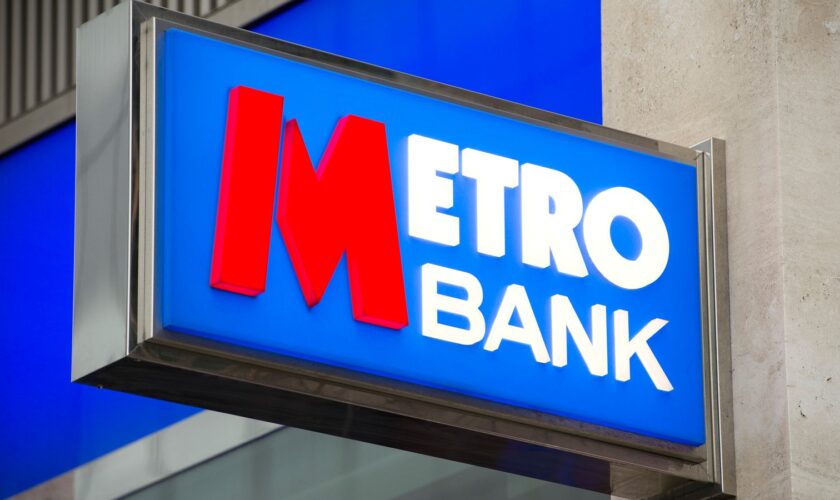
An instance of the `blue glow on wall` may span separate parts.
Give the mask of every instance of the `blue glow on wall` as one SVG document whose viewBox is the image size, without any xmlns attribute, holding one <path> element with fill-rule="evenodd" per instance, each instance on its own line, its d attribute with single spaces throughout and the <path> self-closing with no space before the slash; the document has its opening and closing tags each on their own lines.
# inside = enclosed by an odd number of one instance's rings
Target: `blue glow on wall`
<svg viewBox="0 0 840 500">
<path fill-rule="evenodd" d="M 253 26 L 253 31 L 433 80 L 597 123 L 602 123 L 600 1 L 519 0 L 513 1 L 459 0 L 371 0 L 350 2 L 342 0 L 303 1 L 282 13 Z"/>
<path fill-rule="evenodd" d="M 0 497 L 6 497 L 80 465 L 195 413 L 195 409 L 82 385 L 70 383 L 73 261 L 74 161 L 75 124 L 70 123 L 0 159 L 0 260 L 2 267 L 0 287 L 0 400 L 3 404 L 0 424 Z"/>
</svg>

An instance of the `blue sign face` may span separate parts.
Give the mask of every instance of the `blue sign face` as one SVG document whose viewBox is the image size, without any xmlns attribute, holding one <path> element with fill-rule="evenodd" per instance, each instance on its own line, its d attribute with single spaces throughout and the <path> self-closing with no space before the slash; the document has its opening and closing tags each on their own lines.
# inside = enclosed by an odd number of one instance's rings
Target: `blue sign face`
<svg viewBox="0 0 840 500">
<path fill-rule="evenodd" d="M 614 146 L 172 28 L 166 32 L 159 61 L 157 145 L 157 238 L 162 290 L 161 313 L 165 329 L 384 377 L 695 446 L 705 442 L 698 238 L 697 176 L 696 167 Z"/>
</svg>

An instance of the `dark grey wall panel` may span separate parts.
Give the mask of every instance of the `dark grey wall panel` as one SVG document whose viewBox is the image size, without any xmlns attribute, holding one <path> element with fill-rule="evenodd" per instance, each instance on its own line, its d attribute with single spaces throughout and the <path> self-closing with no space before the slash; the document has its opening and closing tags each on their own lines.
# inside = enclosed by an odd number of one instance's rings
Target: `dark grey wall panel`
<svg viewBox="0 0 840 500">
<path fill-rule="evenodd" d="M 124 0 L 0 0 L 0 128 L 33 111 L 73 88 L 75 80 L 75 29 L 82 23 L 94 17 Z M 238 0 L 158 0 L 150 2 L 193 15 L 209 16 Z"/>
<path fill-rule="evenodd" d="M 0 0 L 0 155 L 73 117 L 75 112 L 75 45 L 76 27 L 125 0 Z M 244 26 L 295 0 L 137 0 L 203 17 L 228 26 Z"/>
</svg>

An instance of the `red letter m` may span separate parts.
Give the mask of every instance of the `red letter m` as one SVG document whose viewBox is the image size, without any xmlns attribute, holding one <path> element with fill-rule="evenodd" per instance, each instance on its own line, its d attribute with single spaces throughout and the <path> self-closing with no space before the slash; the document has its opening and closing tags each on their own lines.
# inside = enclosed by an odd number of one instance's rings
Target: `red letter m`
<svg viewBox="0 0 840 500">
<path fill-rule="evenodd" d="M 407 326 L 407 311 L 385 129 L 382 123 L 351 115 L 340 120 L 315 172 L 296 120 L 288 121 L 284 135 L 277 220 L 306 302 L 311 308 L 319 302 L 342 256 L 346 254 L 354 315 L 356 320 L 396 329 Z M 274 185 L 279 145 L 277 140 L 249 141 L 241 138 L 267 134 L 279 138 L 283 103 L 275 104 L 279 96 L 239 87 L 232 91 L 229 103 L 225 150 L 211 278 L 212 287 L 254 296 L 264 291 L 272 213 L 264 208 L 273 202 L 273 190 L 257 189 L 253 186 Z M 260 153 L 236 154 L 239 147 L 260 148 Z M 229 238 L 249 241 L 244 246 Z"/>
</svg>

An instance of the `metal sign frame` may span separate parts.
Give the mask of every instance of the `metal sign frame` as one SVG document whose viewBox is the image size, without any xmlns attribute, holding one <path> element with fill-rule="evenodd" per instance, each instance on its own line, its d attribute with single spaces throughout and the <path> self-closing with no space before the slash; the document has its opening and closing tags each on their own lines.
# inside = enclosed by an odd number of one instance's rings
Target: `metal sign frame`
<svg viewBox="0 0 840 500">
<path fill-rule="evenodd" d="M 730 371 L 724 141 L 713 138 L 692 150 L 482 95 L 159 8 L 140 2 L 126 2 L 79 28 L 78 44 L 76 222 L 73 347 L 73 380 L 412 451 L 628 497 L 677 496 L 723 497 L 734 494 L 734 460 Z M 696 448 L 549 415 L 290 358 L 217 343 L 164 330 L 158 315 L 155 250 L 155 112 L 157 44 L 163 32 L 173 27 L 417 93 L 697 166 L 706 435 L 706 444 Z"/>
</svg>

